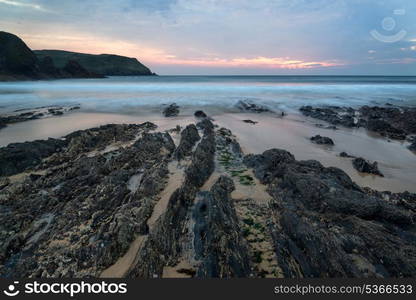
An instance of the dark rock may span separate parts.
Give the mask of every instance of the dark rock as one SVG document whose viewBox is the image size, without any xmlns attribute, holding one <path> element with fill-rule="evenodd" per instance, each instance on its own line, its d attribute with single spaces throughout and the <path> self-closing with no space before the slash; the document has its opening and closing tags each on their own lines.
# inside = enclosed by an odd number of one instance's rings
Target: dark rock
<svg viewBox="0 0 416 300">
<path fill-rule="evenodd" d="M 410 150 L 416 152 L 416 141 L 415 141 L 408 147 L 409 149 Z"/>
<path fill-rule="evenodd" d="M 259 113 L 268 112 L 272 112 L 270 109 L 262 105 L 253 103 L 247 100 L 240 100 L 236 105 L 237 108 L 243 111 L 250 112 Z"/>
<path fill-rule="evenodd" d="M 30 142 L 19 143 L 11 144 L 6 147 L 0 148 L 0 176 L 10 176 L 36 166 L 41 163 L 42 159 L 47 157 L 59 151 L 68 144 L 66 141 L 51 138 L 47 140 L 41 140 Z"/>
<path fill-rule="evenodd" d="M 416 108 L 412 107 L 376 107 L 364 106 L 358 109 L 354 109 L 350 107 L 344 107 L 330 106 L 318 108 L 314 108 L 311 106 L 304 106 L 299 109 L 304 115 L 325 121 L 334 125 L 340 125 L 348 127 L 363 127 L 368 129 L 388 138 L 401 140 L 405 139 L 407 135 L 416 133 Z"/>
<path fill-rule="evenodd" d="M 323 137 L 319 135 L 317 135 L 315 136 L 310 138 L 311 141 L 317 144 L 324 145 L 334 145 L 334 144 L 333 140 L 327 137 Z"/>
<path fill-rule="evenodd" d="M 172 103 L 163 110 L 163 115 L 166 117 L 174 117 L 178 115 L 179 113 L 179 107 L 176 103 Z"/>
<path fill-rule="evenodd" d="M 340 155 L 340 157 L 351 158 L 356 158 L 354 156 L 350 155 L 349 154 L 345 152 L 341 152 Z"/>
<path fill-rule="evenodd" d="M 181 160 L 188 156 L 192 153 L 192 150 L 196 143 L 196 142 L 200 140 L 200 138 L 197 127 L 193 124 L 189 124 L 183 131 L 182 130 L 180 143 L 175 152 L 175 156 L 177 160 Z"/>
<path fill-rule="evenodd" d="M 387 201 L 376 195 L 370 195 L 354 183 L 342 170 L 332 167 L 326 168 L 316 161 L 296 161 L 291 154 L 283 150 L 267 150 L 261 155 L 251 155 L 245 159 L 249 166 L 253 166 L 256 177 L 268 184 L 268 189 L 273 198 L 270 204 L 270 209 L 272 214 L 270 228 L 279 265 L 285 277 L 412 277 L 416 272 L 416 247 L 414 243 L 416 236 L 412 229 L 415 213 Z M 396 251 L 392 249 L 406 249 L 406 251 Z"/>
<path fill-rule="evenodd" d="M 252 272 L 249 263 L 249 259 L 247 247 L 240 228 L 236 213 L 232 203 L 230 194 L 234 189 L 234 183 L 230 178 L 221 176 L 214 185 L 209 192 L 202 192 L 198 193 L 195 207 L 193 213 L 193 217 L 195 221 L 194 230 L 194 243 L 196 259 L 203 261 L 196 273 L 196 277 L 209 278 L 249 277 Z"/>
<path fill-rule="evenodd" d="M 382 176 L 383 178 L 383 174 L 379 171 L 377 162 L 371 163 L 364 159 L 360 157 L 361 158 L 356 158 L 352 161 L 354 168 L 358 171 L 363 173 L 367 173 Z"/>
<path fill-rule="evenodd" d="M 207 118 L 207 117 L 206 113 L 200 110 L 199 110 L 195 112 L 194 115 L 195 117 L 200 118 Z"/>
<path fill-rule="evenodd" d="M 257 121 L 253 121 L 248 119 L 249 120 L 243 120 L 243 122 L 254 125 L 258 123 Z"/>
</svg>

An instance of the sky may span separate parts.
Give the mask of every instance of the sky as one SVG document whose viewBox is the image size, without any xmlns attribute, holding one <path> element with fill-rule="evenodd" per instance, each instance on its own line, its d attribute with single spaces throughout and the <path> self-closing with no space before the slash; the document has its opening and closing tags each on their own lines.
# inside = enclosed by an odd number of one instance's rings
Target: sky
<svg viewBox="0 0 416 300">
<path fill-rule="evenodd" d="M 211 0 L 0 0 L 0 30 L 14 33 L 20 37 L 33 49 L 57 49 L 95 54 L 109 53 L 135 57 L 160 75 L 340 75 L 416 75 L 416 0 Z"/>
</svg>

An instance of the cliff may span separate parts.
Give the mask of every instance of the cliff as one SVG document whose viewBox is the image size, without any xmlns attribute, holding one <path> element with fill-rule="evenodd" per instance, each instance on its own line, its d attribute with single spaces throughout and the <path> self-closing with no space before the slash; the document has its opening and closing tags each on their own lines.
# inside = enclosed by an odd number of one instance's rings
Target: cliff
<svg viewBox="0 0 416 300">
<path fill-rule="evenodd" d="M 110 54 L 103 54 L 97 55 L 80 53 L 57 50 L 35 50 L 34 52 L 39 59 L 43 59 L 47 57 L 51 57 L 57 67 L 63 67 L 69 60 L 77 61 L 88 70 L 95 73 L 111 76 L 123 76 L 146 75 L 154 75 L 151 70 L 138 61 L 136 58 L 132 58 Z"/>
<path fill-rule="evenodd" d="M 150 70 L 136 59 L 115 55 L 105 54 L 99 55 L 85 54 L 56 50 L 45 50 L 33 51 L 26 45 L 24 41 L 14 34 L 0 31 L 0 81 L 28 80 L 51 79 L 74 78 L 102 78 L 106 75 L 155 75 Z"/>
</svg>

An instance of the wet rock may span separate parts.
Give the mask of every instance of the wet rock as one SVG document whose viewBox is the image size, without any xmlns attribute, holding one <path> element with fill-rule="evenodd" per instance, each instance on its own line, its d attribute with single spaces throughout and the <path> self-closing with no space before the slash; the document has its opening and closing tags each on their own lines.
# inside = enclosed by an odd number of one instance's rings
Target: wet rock
<svg viewBox="0 0 416 300">
<path fill-rule="evenodd" d="M 384 175 L 379 171 L 378 164 L 377 162 L 371 163 L 364 159 L 360 157 L 361 158 L 355 158 L 352 162 L 353 165 L 356 170 L 363 173 L 367 173 L 382 176 L 380 177 L 384 177 Z"/>
<path fill-rule="evenodd" d="M 416 141 L 415 141 L 408 147 L 409 149 L 410 150 L 416 152 Z"/>
<path fill-rule="evenodd" d="M 197 128 L 202 130 L 204 131 L 204 135 L 208 135 L 212 134 L 212 133 L 214 129 L 214 125 L 210 120 L 206 118 L 196 124 Z"/>
<path fill-rule="evenodd" d="M 207 118 L 207 117 L 206 113 L 201 110 L 199 110 L 195 112 L 194 115 L 195 117 L 200 118 Z"/>
<path fill-rule="evenodd" d="M 180 143 L 177 149 L 176 148 L 175 156 L 177 160 L 181 160 L 188 156 L 192 153 L 192 150 L 196 143 L 198 141 L 201 139 L 199 135 L 197 127 L 193 124 L 190 124 L 192 125 L 188 125 L 183 131 L 182 130 Z"/>
<path fill-rule="evenodd" d="M 268 107 L 258 104 L 253 103 L 247 100 L 240 100 L 236 105 L 236 107 L 242 111 L 258 113 L 271 112 L 272 112 Z"/>
<path fill-rule="evenodd" d="M 230 178 L 221 176 L 214 185 L 209 192 L 202 192 L 198 193 L 196 203 L 193 212 L 193 219 L 195 220 L 194 231 L 194 243 L 196 258 L 202 261 L 196 273 L 196 277 L 209 278 L 249 277 L 252 272 L 249 262 L 250 261 L 246 243 L 242 235 L 242 233 L 230 195 L 234 188 L 234 183 Z"/>
<path fill-rule="evenodd" d="M 243 120 L 243 122 L 254 125 L 258 123 L 257 121 L 253 121 L 248 119 L 247 120 Z"/>
<path fill-rule="evenodd" d="M 53 155 L 56 159 L 50 168 L 44 170 L 44 175 L 33 174 L 23 181 L 6 185 L 0 192 L 0 218 L 7 220 L 0 225 L 0 276 L 25 277 L 37 276 L 48 277 L 98 277 L 101 271 L 111 265 L 128 250 L 136 235 L 148 232 L 147 223 L 159 194 L 165 187 L 168 175 L 167 162 L 171 159 L 175 147 L 169 135 L 165 133 L 147 133 L 150 123 L 137 125 L 110 125 L 74 133 L 66 138 L 67 142 L 76 148 L 64 148 Z M 85 155 L 89 149 L 96 149 L 116 138 L 123 139 L 131 136 L 133 140 L 140 131 L 142 135 L 133 145 L 89 157 Z M 132 176 L 136 174 L 140 169 L 144 174 L 135 193 L 129 190 L 127 184 Z M 41 168 L 51 164 L 40 164 Z"/>
<path fill-rule="evenodd" d="M 334 145 L 334 144 L 333 140 L 327 137 L 319 136 L 321 135 L 317 135 L 315 136 L 310 138 L 310 140 L 314 143 L 322 145 Z"/>
<path fill-rule="evenodd" d="M 174 117 L 178 115 L 179 113 L 179 107 L 176 103 L 172 103 L 163 110 L 163 115 L 166 117 Z"/>
<path fill-rule="evenodd" d="M 415 245 L 414 241 L 416 236 L 412 229 L 415 213 L 375 195 L 370 195 L 351 181 L 347 174 L 336 168 L 326 168 L 316 161 L 296 161 L 291 154 L 283 150 L 274 149 L 267 151 L 260 155 L 249 155 L 245 160 L 248 165 L 253 167 L 257 178 L 268 185 L 268 189 L 273 198 L 270 207 L 273 216 L 270 226 L 271 233 L 280 267 L 285 277 L 389 277 L 413 276 L 416 272 Z M 393 251 L 393 249 L 406 249 L 406 251 Z"/>
<path fill-rule="evenodd" d="M 63 140 L 53 139 L 51 138 L 47 140 L 40 140 L 31 142 L 17 143 L 11 144 L 6 147 L 0 148 L 0 176 L 10 176 L 22 172 L 28 168 L 32 168 L 40 164 L 43 159 L 53 154 L 62 150 L 67 144 L 67 142 Z"/>
<path fill-rule="evenodd" d="M 388 138 L 401 140 L 405 139 L 407 135 L 416 133 L 416 108 L 412 107 L 393 107 L 363 106 L 359 109 L 355 109 L 350 107 L 345 107 L 331 106 L 315 108 L 311 106 L 304 106 L 299 109 L 304 115 L 325 121 L 334 125 L 340 125 L 348 127 L 363 127 L 368 129 Z"/>
<path fill-rule="evenodd" d="M 339 157 L 350 158 L 356 158 L 354 156 L 350 155 L 349 154 L 345 152 L 341 152 L 339 155 L 341 156 Z"/>
</svg>

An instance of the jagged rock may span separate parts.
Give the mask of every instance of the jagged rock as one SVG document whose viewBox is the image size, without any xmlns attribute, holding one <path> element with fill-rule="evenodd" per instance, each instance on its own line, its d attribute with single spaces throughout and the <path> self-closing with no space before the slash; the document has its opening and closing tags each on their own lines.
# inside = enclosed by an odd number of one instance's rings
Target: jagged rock
<svg viewBox="0 0 416 300">
<path fill-rule="evenodd" d="M 140 125 L 113 125 L 77 132 L 67 138 L 71 146 L 63 149 L 53 156 L 61 156 L 51 166 L 47 164 L 40 166 L 46 172 L 30 176 L 21 182 L 6 185 L 0 192 L 0 217 L 5 220 L 0 226 L 0 276 L 37 277 L 84 277 L 99 276 L 101 271 L 112 264 L 127 251 L 137 234 L 145 234 L 148 230 L 146 222 L 152 211 L 158 195 L 165 187 L 168 174 L 167 161 L 171 159 L 175 146 L 169 135 L 165 133 L 146 133 L 149 123 Z M 109 139 L 119 136 L 120 140 L 130 137 L 132 143 L 137 136 L 132 132 L 140 129 L 143 135 L 131 146 L 89 156 L 85 155 L 86 151 L 108 145 Z M 131 192 L 127 186 L 129 179 L 140 170 L 144 175 L 136 192 Z M 74 157 L 73 152 L 84 155 Z"/>
<path fill-rule="evenodd" d="M 319 135 L 317 135 L 315 136 L 310 138 L 311 141 L 317 144 L 324 145 L 334 145 L 334 144 L 333 140 L 327 137 L 323 137 Z"/>
<path fill-rule="evenodd" d="M 379 171 L 378 164 L 377 162 L 371 163 L 364 159 L 360 157 L 361 158 L 356 158 L 352 161 L 354 168 L 358 171 L 363 173 L 367 173 L 377 175 L 384 177 L 382 173 Z"/>
<path fill-rule="evenodd" d="M 205 278 L 249 277 L 252 272 L 246 244 L 241 232 L 233 204 L 230 195 L 234 188 L 234 183 L 230 178 L 221 176 L 214 185 L 209 192 L 202 192 L 198 193 L 196 203 L 193 212 L 193 218 L 195 222 L 194 229 L 194 243 L 196 258 L 202 261 L 195 276 Z"/>
<path fill-rule="evenodd" d="M 356 158 L 354 156 L 350 155 L 349 154 L 345 152 L 341 152 L 340 155 L 340 157 L 351 158 Z"/>
<path fill-rule="evenodd" d="M 188 156 L 192 153 L 192 148 L 195 146 L 196 142 L 200 140 L 200 138 L 197 127 L 193 124 L 189 124 L 181 133 L 181 138 L 180 143 L 176 150 L 175 155 L 175 157 L 179 160 L 181 160 Z"/>
<path fill-rule="evenodd" d="M 247 100 L 240 100 L 236 105 L 237 108 L 243 111 L 258 113 L 268 112 L 272 112 L 269 108 L 262 105 L 256 104 L 251 102 Z"/>
<path fill-rule="evenodd" d="M 51 138 L 47 140 L 40 140 L 31 142 L 17 143 L 11 144 L 6 147 L 0 148 L 0 176 L 8 176 L 22 172 L 28 168 L 32 168 L 41 163 L 42 159 L 62 150 L 67 144 L 66 141 Z"/>
<path fill-rule="evenodd" d="M 410 150 L 416 152 L 416 141 L 415 141 L 408 147 L 409 149 Z"/>
<path fill-rule="evenodd" d="M 254 168 L 255 175 L 262 181 L 268 184 L 268 189 L 273 198 L 270 207 L 274 219 L 270 227 L 279 264 L 285 277 L 400 277 L 405 276 L 412 277 L 416 272 L 416 247 L 414 241 L 416 236 L 412 229 L 415 213 L 375 196 L 371 196 L 351 181 L 347 174 L 336 168 L 326 168 L 316 161 L 296 161 L 291 154 L 283 150 L 272 149 L 260 155 L 249 155 L 245 160 L 248 165 Z M 393 249 L 407 249 L 399 251 Z"/>
<path fill-rule="evenodd" d="M 163 110 L 163 115 L 166 117 L 173 117 L 178 115 L 179 113 L 179 107 L 176 103 L 172 103 Z"/>
<path fill-rule="evenodd" d="M 200 110 L 199 110 L 195 112 L 194 115 L 195 117 L 200 118 L 207 118 L 207 117 L 206 113 Z"/>
<path fill-rule="evenodd" d="M 334 125 L 340 125 L 348 127 L 363 127 L 389 138 L 401 140 L 405 139 L 407 135 L 416 133 L 416 108 L 412 107 L 375 107 L 363 106 L 358 109 L 347 107 L 330 106 L 317 108 L 310 106 L 304 106 L 299 109 L 305 115 L 314 118 L 326 121 Z"/>
</svg>

